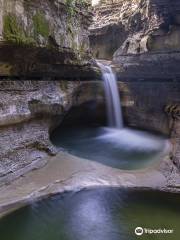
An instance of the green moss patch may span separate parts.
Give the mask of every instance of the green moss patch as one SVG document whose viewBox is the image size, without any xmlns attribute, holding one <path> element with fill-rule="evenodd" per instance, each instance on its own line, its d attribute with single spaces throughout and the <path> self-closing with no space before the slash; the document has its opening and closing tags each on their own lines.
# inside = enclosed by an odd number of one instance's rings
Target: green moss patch
<svg viewBox="0 0 180 240">
<path fill-rule="evenodd" d="M 39 35 L 43 36 L 44 38 L 48 38 L 49 34 L 49 25 L 47 21 L 42 13 L 39 12 L 37 13 L 33 16 L 34 32 L 36 36 Z"/>
<path fill-rule="evenodd" d="M 9 14 L 4 16 L 3 27 L 3 35 L 5 40 L 16 44 L 28 45 L 32 45 L 36 43 L 35 42 L 33 38 L 29 36 L 27 36 L 25 32 L 18 22 L 18 20 L 16 16 L 12 14 Z"/>
</svg>

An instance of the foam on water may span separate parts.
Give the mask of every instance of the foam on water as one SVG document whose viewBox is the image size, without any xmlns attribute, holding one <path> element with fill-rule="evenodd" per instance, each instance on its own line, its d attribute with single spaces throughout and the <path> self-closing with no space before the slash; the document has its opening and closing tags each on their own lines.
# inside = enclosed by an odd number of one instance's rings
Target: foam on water
<svg viewBox="0 0 180 240">
<path fill-rule="evenodd" d="M 163 138 L 159 136 L 156 136 L 152 134 L 146 132 L 125 128 L 121 129 L 107 128 L 102 128 L 101 133 L 102 134 L 97 137 L 96 138 L 104 142 L 109 142 L 110 144 L 114 144 L 114 146 L 125 149 L 129 150 L 146 151 L 159 151 L 159 149 L 163 149 L 165 144 L 167 149 L 168 145 L 169 147 L 169 142 L 167 141 L 163 141 Z"/>
</svg>

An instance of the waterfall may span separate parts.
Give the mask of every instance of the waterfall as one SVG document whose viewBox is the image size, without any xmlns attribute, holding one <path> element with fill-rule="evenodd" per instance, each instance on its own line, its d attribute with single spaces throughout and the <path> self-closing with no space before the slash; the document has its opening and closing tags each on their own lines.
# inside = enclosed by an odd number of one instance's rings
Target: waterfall
<svg viewBox="0 0 180 240">
<path fill-rule="evenodd" d="M 113 72 L 111 67 L 103 64 L 99 62 L 97 63 L 101 70 L 103 79 L 104 81 L 104 85 L 106 101 L 107 110 L 108 124 L 111 127 L 118 128 L 122 128 L 123 126 L 122 113 L 120 100 L 120 96 L 117 83 L 116 76 Z"/>
</svg>

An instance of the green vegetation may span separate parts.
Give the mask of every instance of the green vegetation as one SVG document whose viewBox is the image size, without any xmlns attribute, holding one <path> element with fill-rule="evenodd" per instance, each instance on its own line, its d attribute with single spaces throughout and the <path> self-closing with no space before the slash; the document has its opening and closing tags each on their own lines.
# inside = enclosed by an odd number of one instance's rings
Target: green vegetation
<svg viewBox="0 0 180 240">
<path fill-rule="evenodd" d="M 26 31 L 25 31 L 23 27 L 18 20 L 17 16 L 13 14 L 9 14 L 4 16 L 4 20 L 3 31 L 4 39 L 9 42 L 21 45 L 34 45 L 37 43 L 38 35 L 40 35 L 45 38 L 47 39 L 49 35 L 49 25 L 42 13 L 36 13 L 33 18 L 33 20 L 34 36 L 32 33 L 32 36 L 28 35 Z"/>
<path fill-rule="evenodd" d="M 3 27 L 3 35 L 5 40 L 12 43 L 20 45 L 31 45 L 35 46 L 39 45 L 40 40 L 40 36 L 42 36 L 47 44 L 48 47 L 53 48 L 54 48 L 53 42 L 49 42 L 49 36 L 51 36 L 50 26 L 47 20 L 44 15 L 42 11 L 37 11 L 32 17 L 30 26 L 26 28 L 21 18 L 12 13 L 10 13 L 4 16 Z M 76 12 L 76 7 L 74 6 L 79 5 L 88 4 L 88 0 L 66 0 L 67 10 L 67 26 L 66 30 L 69 37 L 71 41 L 71 47 L 76 51 L 78 50 L 78 46 L 76 40 L 75 41 L 76 34 L 75 29 L 78 29 L 79 25 L 78 26 L 78 21 L 75 20 Z M 61 40 L 61 44 L 63 47 L 64 43 L 64 36 L 62 36 Z"/>
<path fill-rule="evenodd" d="M 34 32 L 35 36 L 41 35 L 42 36 L 45 38 L 48 38 L 49 34 L 49 25 L 47 21 L 42 13 L 39 12 L 35 14 L 33 18 Z"/>
<path fill-rule="evenodd" d="M 5 15 L 4 18 L 3 32 L 4 38 L 5 40 L 16 44 L 27 45 L 33 45 L 35 44 L 35 40 L 32 37 L 28 36 L 27 35 L 22 27 L 18 22 L 18 20 L 16 16 L 12 14 L 7 14 L 9 15 Z"/>
</svg>

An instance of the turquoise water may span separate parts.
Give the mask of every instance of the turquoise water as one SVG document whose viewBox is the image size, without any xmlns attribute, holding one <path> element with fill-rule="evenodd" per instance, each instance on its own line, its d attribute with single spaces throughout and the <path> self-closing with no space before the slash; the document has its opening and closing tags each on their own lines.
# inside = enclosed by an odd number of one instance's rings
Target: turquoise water
<svg viewBox="0 0 180 240">
<path fill-rule="evenodd" d="M 180 240 L 180 195 L 169 193 L 163 193 L 155 191 L 128 191 L 112 188 L 98 188 L 96 189 L 83 190 L 78 192 L 70 192 L 55 196 L 48 199 L 33 204 L 29 206 L 16 211 L 0 220 L 0 239 L 5 240 L 129 240 L 144 239 L 149 240 L 153 239 L 160 240 Z M 174 229 L 174 234 L 144 234 L 141 236 L 136 236 L 133 230 L 137 227 L 157 229 L 161 228 Z"/>
<path fill-rule="evenodd" d="M 134 130 L 126 128 L 120 129 L 121 130 L 111 128 L 75 127 L 68 128 L 62 127 L 63 128 L 56 129 L 51 137 L 53 143 L 57 146 L 64 149 L 70 153 L 82 158 L 87 159 L 94 161 L 99 162 L 105 165 L 121 169 L 125 169 L 129 170 L 141 168 L 148 166 L 152 164 L 161 159 L 167 150 L 168 146 L 168 141 L 162 137 L 158 136 L 142 131 Z"/>
</svg>

